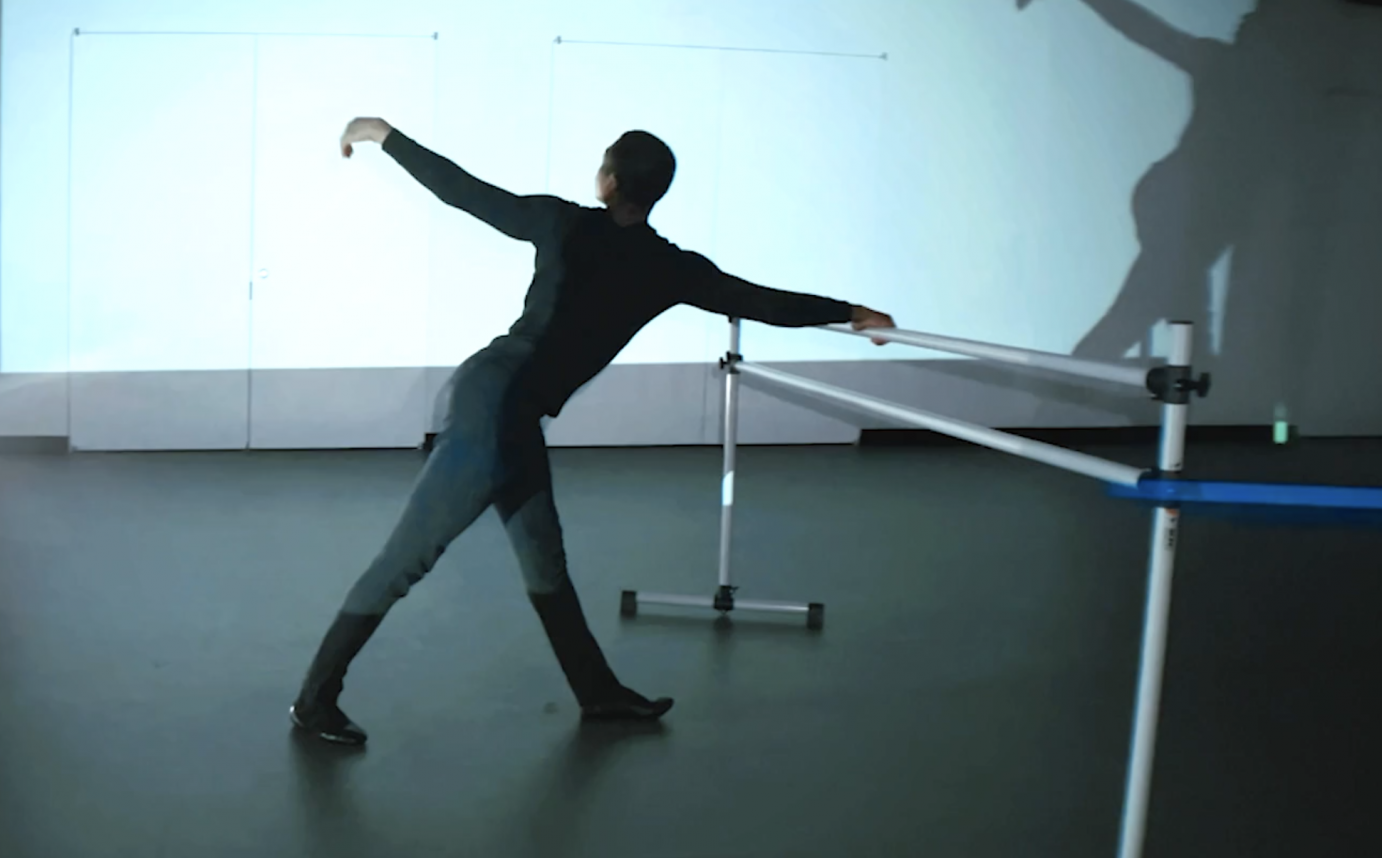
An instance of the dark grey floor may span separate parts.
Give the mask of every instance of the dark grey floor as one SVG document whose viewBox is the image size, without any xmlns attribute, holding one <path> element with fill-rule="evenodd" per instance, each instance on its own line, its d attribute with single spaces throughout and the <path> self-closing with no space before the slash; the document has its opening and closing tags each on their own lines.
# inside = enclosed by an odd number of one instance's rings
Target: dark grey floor
<svg viewBox="0 0 1382 858">
<path fill-rule="evenodd" d="M 617 617 L 623 587 L 709 594 L 715 581 L 720 455 L 716 449 L 556 451 L 557 482 L 573 567 L 597 633 L 629 684 L 679 700 L 663 731 L 583 730 L 528 603 L 496 518 L 487 515 L 394 612 L 352 671 L 344 704 L 374 735 L 364 754 L 319 747 L 291 735 L 285 713 L 303 669 L 347 586 L 384 539 L 421 459 L 407 452 L 0 456 L 0 854 L 6 858 L 368 856 L 675 858 L 811 856 L 1114 856 L 1139 642 L 1149 513 L 1105 496 L 1097 483 L 973 448 L 882 450 L 744 449 L 735 559 L 742 596 L 826 601 L 826 631 L 813 636 L 794 621 L 738 616 L 728 629 L 704 615 Z M 1257 526 L 1188 517 L 1181 542 L 1148 856 L 1378 855 L 1382 577 L 1382 531 Z M 1200 475 L 1382 483 L 1382 443 L 1310 442 L 1292 449 L 1192 448 L 1189 465 Z M 1146 448 L 1098 451 L 1137 464 L 1151 461 Z"/>
</svg>

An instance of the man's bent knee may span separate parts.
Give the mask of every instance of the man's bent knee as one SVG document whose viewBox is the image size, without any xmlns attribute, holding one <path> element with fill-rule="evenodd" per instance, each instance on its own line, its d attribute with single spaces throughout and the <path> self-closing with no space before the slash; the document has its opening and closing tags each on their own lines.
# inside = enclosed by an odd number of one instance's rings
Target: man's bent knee
<svg viewBox="0 0 1382 858">
<path fill-rule="evenodd" d="M 525 587 L 528 593 L 534 595 L 549 595 L 557 591 L 568 577 L 566 571 L 563 567 L 559 572 L 555 573 L 545 570 L 523 570 Z"/>
<path fill-rule="evenodd" d="M 530 541 L 523 538 L 515 539 L 514 546 L 526 589 L 530 593 L 541 595 L 552 593 L 560 587 L 567 576 L 567 564 L 564 549 L 559 541 Z"/>
</svg>

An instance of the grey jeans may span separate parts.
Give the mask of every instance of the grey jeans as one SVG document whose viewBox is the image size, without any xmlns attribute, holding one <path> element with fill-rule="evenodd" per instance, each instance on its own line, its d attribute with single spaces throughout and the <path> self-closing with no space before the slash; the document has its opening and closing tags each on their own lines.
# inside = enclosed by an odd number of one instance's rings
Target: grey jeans
<svg viewBox="0 0 1382 858">
<path fill-rule="evenodd" d="M 568 575 L 561 529 L 552 494 L 551 475 L 541 409 L 515 380 L 524 353 L 490 349 L 478 353 L 460 366 L 450 381 L 450 403 L 446 418 L 400 518 L 385 545 L 349 591 L 342 609 L 345 613 L 382 616 L 432 569 L 448 546 L 492 505 L 496 507 L 514 548 L 528 591 L 535 594 L 552 593 Z"/>
</svg>

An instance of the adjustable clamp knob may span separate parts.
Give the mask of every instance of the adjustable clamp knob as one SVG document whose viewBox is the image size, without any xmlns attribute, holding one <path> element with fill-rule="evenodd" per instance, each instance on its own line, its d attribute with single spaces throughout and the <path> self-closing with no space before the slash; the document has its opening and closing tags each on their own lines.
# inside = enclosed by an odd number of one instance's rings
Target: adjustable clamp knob
<svg viewBox="0 0 1382 858">
<path fill-rule="evenodd" d="M 1176 386 L 1179 391 L 1195 394 L 1201 398 L 1205 398 L 1211 389 L 1212 377 L 1211 373 L 1203 373 L 1196 379 L 1184 378 L 1177 381 Z"/>
</svg>

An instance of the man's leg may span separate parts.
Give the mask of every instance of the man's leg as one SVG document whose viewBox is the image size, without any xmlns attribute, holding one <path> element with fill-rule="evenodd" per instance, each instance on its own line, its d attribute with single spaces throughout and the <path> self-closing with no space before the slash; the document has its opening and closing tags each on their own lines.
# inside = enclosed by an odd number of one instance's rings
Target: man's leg
<svg viewBox="0 0 1382 858">
<path fill-rule="evenodd" d="M 551 645 L 586 720 L 647 720 L 659 718 L 671 708 L 672 700 L 664 698 L 652 702 L 622 685 L 617 679 L 589 628 L 567 566 L 560 523 L 553 498 L 549 460 L 540 425 L 534 420 L 506 443 L 504 479 L 494 501 L 517 555 L 529 597 L 541 621 Z"/>
<path fill-rule="evenodd" d="M 420 475 L 404 511 L 386 545 L 352 587 L 318 651 L 291 711 L 294 724 L 329 741 L 353 745 L 363 744 L 367 735 L 342 712 L 337 703 L 348 666 L 378 627 L 387 611 L 430 571 L 450 543 L 486 510 L 491 502 L 496 458 L 491 431 L 472 427 L 450 427 L 439 438 Z"/>
</svg>

